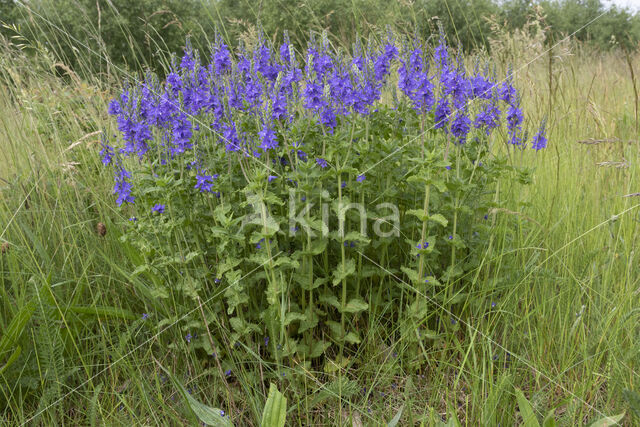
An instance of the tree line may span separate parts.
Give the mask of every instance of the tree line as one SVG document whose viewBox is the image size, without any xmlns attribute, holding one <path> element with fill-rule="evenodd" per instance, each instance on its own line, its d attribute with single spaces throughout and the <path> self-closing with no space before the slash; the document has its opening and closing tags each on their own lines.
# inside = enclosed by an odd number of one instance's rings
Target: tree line
<svg viewBox="0 0 640 427">
<path fill-rule="evenodd" d="M 184 47 L 187 35 L 196 47 L 203 49 L 217 37 L 225 39 L 228 44 L 235 45 L 248 34 L 260 32 L 269 38 L 282 38 L 285 29 L 294 45 L 305 46 L 310 36 L 326 30 L 331 42 L 350 47 L 356 40 L 364 41 L 369 37 L 378 37 L 388 28 L 400 33 L 423 38 L 433 37 L 442 28 L 452 42 L 461 45 L 466 51 L 490 48 L 488 40 L 491 33 L 490 17 L 508 29 L 521 29 L 537 7 L 547 31 L 547 43 L 569 35 L 602 50 L 614 47 L 636 48 L 640 39 L 640 14 L 616 7 L 608 8 L 599 0 L 421 0 L 123 0 L 0 0 L 0 34 L 9 39 L 26 41 L 28 45 L 44 47 L 58 59 L 74 69 L 85 68 L 89 71 L 108 71 L 109 66 L 103 58 L 108 56 L 115 66 L 125 66 L 131 69 L 157 68 L 157 64 L 169 65 L 168 52 L 180 52 Z"/>
</svg>

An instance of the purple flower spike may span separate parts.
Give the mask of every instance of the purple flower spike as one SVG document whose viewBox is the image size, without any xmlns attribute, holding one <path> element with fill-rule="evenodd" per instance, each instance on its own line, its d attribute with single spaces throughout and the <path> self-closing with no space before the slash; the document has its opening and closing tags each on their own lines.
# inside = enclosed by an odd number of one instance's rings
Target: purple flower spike
<svg viewBox="0 0 640 427">
<path fill-rule="evenodd" d="M 211 192 L 212 190 L 213 183 L 213 179 L 217 177 L 217 175 L 215 176 L 203 175 L 198 174 L 196 177 L 197 182 L 194 188 L 199 190 L 201 192 Z"/>
<path fill-rule="evenodd" d="M 321 158 L 316 158 L 316 163 L 323 169 L 327 167 L 327 163 L 325 159 Z"/>
<path fill-rule="evenodd" d="M 532 143 L 532 148 L 536 150 L 537 151 L 546 148 L 547 144 L 546 131 L 545 127 L 546 123 L 543 121 L 538 131 L 533 138 Z"/>
</svg>

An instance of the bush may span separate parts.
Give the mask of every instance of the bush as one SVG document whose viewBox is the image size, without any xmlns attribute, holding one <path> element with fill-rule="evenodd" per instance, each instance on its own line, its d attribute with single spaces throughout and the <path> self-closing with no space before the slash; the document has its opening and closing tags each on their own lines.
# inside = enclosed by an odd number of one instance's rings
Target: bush
<svg viewBox="0 0 640 427">
<path fill-rule="evenodd" d="M 190 46 L 162 84 L 152 75 L 126 86 L 110 106 L 121 133 L 122 147 L 103 142 L 103 163 L 114 166 L 117 203 L 131 215 L 124 240 L 138 266 L 134 273 L 146 277 L 162 325 L 180 321 L 187 341 L 209 353 L 223 354 L 235 345 L 261 346 L 262 357 L 280 362 L 287 356 L 307 361 L 327 356 L 340 360 L 346 348 L 361 342 L 369 316 L 385 303 L 395 308 L 385 315 L 409 343 L 425 339 L 421 331 L 445 332 L 457 326 L 455 319 L 462 314 L 459 303 L 472 291 L 473 275 L 489 251 L 493 209 L 502 206 L 495 182 L 506 173 L 527 182 L 526 172 L 510 166 L 509 152 L 545 148 L 544 125 L 530 142 L 526 141 L 518 95 L 509 77 L 501 82 L 478 64 L 471 72 L 441 38 L 436 48 L 419 41 L 395 40 L 389 34 L 381 45 L 355 46 L 352 55 L 331 49 L 326 39 L 310 43 L 302 65 L 288 41 L 276 48 L 261 40 L 253 51 L 239 50 L 234 56 L 220 40 L 213 46 L 207 65 Z M 508 138 L 494 136 L 503 121 Z M 222 327 L 229 322 L 233 334 L 227 338 Z"/>
</svg>

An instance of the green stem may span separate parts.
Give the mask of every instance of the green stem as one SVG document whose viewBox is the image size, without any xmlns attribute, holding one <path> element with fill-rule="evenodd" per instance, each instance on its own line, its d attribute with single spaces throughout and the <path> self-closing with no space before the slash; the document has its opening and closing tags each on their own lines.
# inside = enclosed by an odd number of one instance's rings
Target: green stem
<svg viewBox="0 0 640 427">
<path fill-rule="evenodd" d="M 430 188 L 429 184 L 425 184 L 425 195 L 423 211 L 425 218 L 423 222 L 422 227 L 420 245 L 424 245 L 425 240 L 427 235 L 428 227 L 428 212 L 430 193 Z M 421 281 L 423 276 L 424 262 L 425 254 L 421 254 L 419 260 L 418 276 Z"/>
<path fill-rule="evenodd" d="M 344 243 L 344 220 L 342 214 L 342 186 L 341 173 L 338 173 L 337 178 L 338 178 L 339 218 L 339 229 L 341 236 L 341 267 L 344 268 L 346 257 Z M 343 276 L 342 281 L 341 310 L 341 329 L 340 350 L 340 364 L 343 358 L 345 332 L 345 314 L 344 310 L 346 306 L 347 288 L 346 278 Z"/>
</svg>

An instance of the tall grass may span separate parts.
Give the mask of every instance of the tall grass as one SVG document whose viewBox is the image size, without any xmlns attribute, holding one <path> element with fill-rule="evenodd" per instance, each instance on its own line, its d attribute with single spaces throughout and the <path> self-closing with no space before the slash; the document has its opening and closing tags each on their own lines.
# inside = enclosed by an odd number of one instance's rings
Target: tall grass
<svg viewBox="0 0 640 427">
<path fill-rule="evenodd" d="M 640 197 L 623 197 L 640 191 L 637 162 L 640 156 L 631 74 L 621 52 L 598 53 L 573 45 L 570 50 L 540 51 L 541 58 L 524 67 L 531 52 L 512 59 L 524 105 L 534 123 L 547 116 L 551 148 L 534 156 L 515 157 L 511 160 L 532 168 L 533 185 L 525 188 L 509 181 L 500 182 L 500 195 L 509 199 L 510 210 L 495 212 L 496 233 L 491 245 L 519 248 L 485 260 L 476 277 L 474 297 L 465 302 L 472 314 L 460 327 L 463 332 L 434 338 L 432 346 L 415 348 L 401 341 L 385 342 L 391 331 L 385 319 L 394 306 L 372 304 L 369 331 L 353 358 L 359 362 L 346 372 L 304 370 L 303 376 L 262 360 L 252 348 L 240 348 L 229 361 L 203 357 L 186 346 L 180 324 L 155 327 L 153 312 L 172 307 L 153 307 L 149 284 L 132 273 L 136 255 L 120 242 L 122 213 L 114 208 L 110 172 L 100 166 L 97 130 L 114 131 L 106 112 L 113 83 L 126 76 L 118 69 L 96 79 L 67 69 L 38 45 L 21 50 L 3 40 L 0 55 L 0 243 L 6 243 L 0 258 L 0 329 L 4 338 L 14 318 L 33 311 L 20 335 L 0 357 L 0 370 L 19 344 L 21 352 L 0 377 L 0 420 L 7 424 L 180 424 L 189 422 L 192 415 L 155 361 L 171 369 L 196 399 L 227 410 L 236 425 L 258 425 L 268 389 L 262 377 L 271 371 L 283 376 L 279 387 L 289 398 L 289 424 L 331 424 L 373 425 L 389 421 L 401 409 L 401 423 L 433 425 L 442 418 L 455 418 L 468 425 L 515 424 L 523 420 L 515 389 L 522 389 L 540 420 L 551 410 L 562 425 L 575 425 L 626 410 L 625 425 L 636 423 L 628 398 L 637 387 L 640 364 L 638 320 Z M 482 295 L 492 295 L 494 305 L 488 314 Z M 578 143 L 592 139 L 614 141 L 595 144 Z M 220 369 L 233 369 L 229 379 L 220 375 Z M 203 305 L 203 316 L 213 316 L 213 309 Z M 107 228 L 104 237 L 96 229 L 99 222 Z"/>
</svg>

